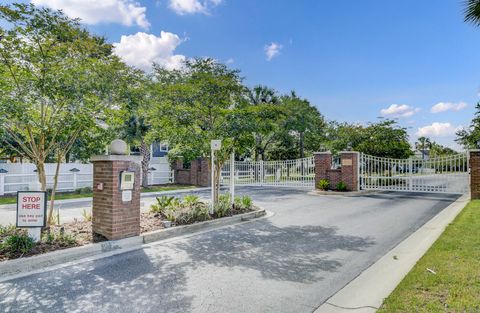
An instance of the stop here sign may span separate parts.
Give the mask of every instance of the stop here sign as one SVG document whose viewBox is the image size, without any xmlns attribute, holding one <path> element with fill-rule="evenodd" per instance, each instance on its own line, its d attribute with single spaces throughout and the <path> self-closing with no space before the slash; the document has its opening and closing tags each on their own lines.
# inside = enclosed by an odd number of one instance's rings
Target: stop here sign
<svg viewBox="0 0 480 313">
<path fill-rule="evenodd" d="M 16 219 L 17 223 L 16 227 L 46 227 L 46 218 L 47 196 L 47 192 L 35 191 L 19 191 L 17 194 L 17 215 Z"/>
</svg>

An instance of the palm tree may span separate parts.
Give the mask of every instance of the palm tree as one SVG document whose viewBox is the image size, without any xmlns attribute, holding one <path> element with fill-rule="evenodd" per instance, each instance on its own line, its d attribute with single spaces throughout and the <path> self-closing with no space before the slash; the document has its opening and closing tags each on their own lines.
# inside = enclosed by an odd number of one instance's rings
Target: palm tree
<svg viewBox="0 0 480 313">
<path fill-rule="evenodd" d="M 431 140 L 428 138 L 422 136 L 417 139 L 418 140 L 415 144 L 415 148 L 420 151 L 422 152 L 422 159 L 425 159 L 425 151 L 431 148 L 432 144 Z"/>
<path fill-rule="evenodd" d="M 268 147 L 274 140 L 276 123 L 278 118 L 278 112 L 271 110 L 271 105 L 277 105 L 280 103 L 280 99 L 274 90 L 266 86 L 258 85 L 249 90 L 248 97 L 250 104 L 258 109 L 258 116 L 259 120 L 257 124 L 258 128 L 254 135 L 255 139 L 255 159 L 257 162 L 260 158 L 264 160 L 266 151 Z"/>
<path fill-rule="evenodd" d="M 480 26 L 480 0 L 466 0 L 465 3 L 465 10 L 464 8 L 465 19 L 464 17 L 465 22 L 469 22 L 474 24 L 476 26 Z"/>
<path fill-rule="evenodd" d="M 122 131 L 122 137 L 131 145 L 139 147 L 140 153 L 142 157 L 141 165 L 142 169 L 142 187 L 148 187 L 148 171 L 150 159 L 150 145 L 146 142 L 145 138 L 148 131 L 149 127 L 144 118 L 132 114 L 130 117 L 125 120 Z"/>
</svg>

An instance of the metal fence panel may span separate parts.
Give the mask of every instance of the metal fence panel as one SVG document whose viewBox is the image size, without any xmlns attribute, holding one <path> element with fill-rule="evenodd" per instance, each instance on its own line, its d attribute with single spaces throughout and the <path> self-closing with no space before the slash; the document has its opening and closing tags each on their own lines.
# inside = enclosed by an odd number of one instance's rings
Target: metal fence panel
<svg viewBox="0 0 480 313">
<path fill-rule="evenodd" d="M 376 157 L 371 155 L 361 154 L 359 165 L 360 179 L 360 183 L 361 189 L 368 190 L 383 190 L 404 191 L 445 193 L 462 194 L 469 190 L 468 158 L 466 153 L 429 159 L 417 159 L 413 158 L 405 159 L 396 159 Z"/>
<path fill-rule="evenodd" d="M 315 177 L 314 160 L 313 156 L 301 159 L 278 161 L 238 161 L 234 162 L 234 177 L 236 185 L 267 186 L 289 187 L 314 188 Z M 230 163 L 223 165 L 221 176 L 221 185 L 229 185 L 230 181 Z"/>
</svg>

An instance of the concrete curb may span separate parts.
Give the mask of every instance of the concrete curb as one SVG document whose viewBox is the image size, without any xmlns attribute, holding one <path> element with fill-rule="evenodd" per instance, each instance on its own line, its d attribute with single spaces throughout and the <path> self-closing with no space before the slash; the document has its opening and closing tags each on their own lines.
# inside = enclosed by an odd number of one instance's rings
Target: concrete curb
<svg viewBox="0 0 480 313">
<path fill-rule="evenodd" d="M 352 197 L 362 196 L 368 194 L 378 193 L 382 191 L 376 190 L 370 190 L 350 191 L 331 191 L 313 190 L 308 193 L 308 194 L 318 196 L 324 195 L 331 196 Z"/>
<path fill-rule="evenodd" d="M 50 267 L 102 254 L 106 254 L 106 256 L 112 252 L 121 253 L 133 250 L 139 249 L 145 244 L 203 231 L 212 230 L 221 227 L 231 225 L 265 216 L 268 213 L 263 209 L 255 211 L 224 218 L 187 225 L 163 229 L 124 239 L 90 244 L 83 246 L 65 249 L 29 257 L 0 262 L 0 282 L 5 281 L 20 276 L 24 276 L 28 273 Z"/>
<path fill-rule="evenodd" d="M 390 294 L 431 246 L 436 241 L 446 228 L 463 209 L 470 199 L 469 194 L 465 194 L 448 206 L 408 237 L 396 246 L 330 298 L 317 309 L 314 313 L 339 312 L 376 312 L 382 304 L 384 299 Z"/>
</svg>

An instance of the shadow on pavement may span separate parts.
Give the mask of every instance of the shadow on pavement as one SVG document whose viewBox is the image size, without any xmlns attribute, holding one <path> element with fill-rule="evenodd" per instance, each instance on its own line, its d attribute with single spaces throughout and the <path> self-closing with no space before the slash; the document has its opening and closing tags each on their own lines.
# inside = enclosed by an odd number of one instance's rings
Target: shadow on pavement
<svg viewBox="0 0 480 313">
<path fill-rule="evenodd" d="M 120 257 L 111 257 L 90 262 L 85 266 L 73 266 L 38 275 L 27 277 L 0 285 L 0 312 L 109 312 L 189 312 L 192 298 L 184 295 L 186 279 L 185 269 L 182 264 L 175 264 L 166 256 L 157 257 L 146 254 L 144 250 L 138 250 L 133 252 L 124 254 Z"/>
<path fill-rule="evenodd" d="M 187 252 L 192 261 L 191 266 L 196 268 L 206 264 L 227 267 L 237 267 L 241 269 L 251 269 L 260 272 L 263 277 L 269 279 L 308 283 L 323 279 L 322 272 L 333 272 L 343 265 L 339 260 L 329 258 L 327 253 L 335 250 L 362 251 L 375 243 L 371 238 L 338 235 L 334 227 L 310 226 L 297 226 L 279 227 L 266 220 L 260 221 L 235 227 L 235 233 L 229 228 L 220 229 L 214 232 L 197 237 L 196 240 L 191 240 L 177 244 L 173 248 Z"/>
</svg>

